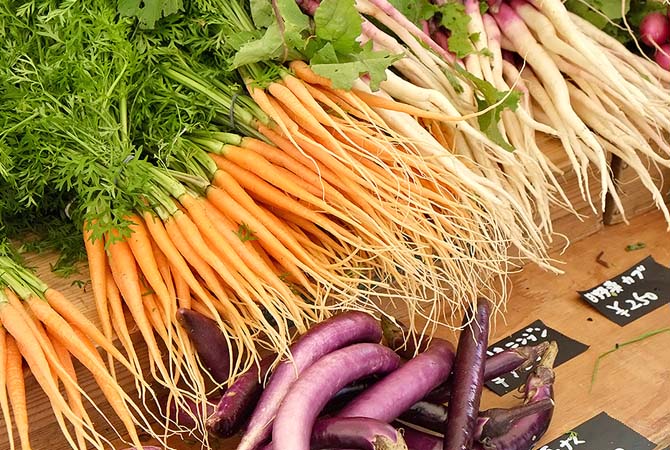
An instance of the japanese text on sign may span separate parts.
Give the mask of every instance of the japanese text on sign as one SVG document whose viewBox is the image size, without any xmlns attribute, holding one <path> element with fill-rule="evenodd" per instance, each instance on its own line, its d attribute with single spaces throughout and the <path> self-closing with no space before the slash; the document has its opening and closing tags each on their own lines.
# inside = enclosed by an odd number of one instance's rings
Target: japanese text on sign
<svg viewBox="0 0 670 450">
<path fill-rule="evenodd" d="M 652 311 L 668 301 L 670 297 L 670 270 L 648 257 L 638 263 L 626 271 L 588 290 L 580 292 L 581 297 L 607 317 L 620 325 L 624 325 Z"/>
</svg>

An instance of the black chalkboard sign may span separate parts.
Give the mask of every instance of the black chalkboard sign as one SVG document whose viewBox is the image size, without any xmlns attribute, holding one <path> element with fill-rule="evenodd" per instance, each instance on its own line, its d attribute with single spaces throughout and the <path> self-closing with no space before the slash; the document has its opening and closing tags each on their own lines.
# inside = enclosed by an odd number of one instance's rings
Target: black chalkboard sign
<svg viewBox="0 0 670 450">
<path fill-rule="evenodd" d="M 670 301 L 670 269 L 656 262 L 653 258 L 649 256 L 622 273 L 588 290 L 578 291 L 583 300 L 588 303 L 613 322 L 623 326 L 637 319 Z"/>
<path fill-rule="evenodd" d="M 652 442 L 604 412 L 597 415 L 570 431 L 546 445 L 542 446 L 537 450 L 643 450 L 652 449 L 656 447 Z"/>
<path fill-rule="evenodd" d="M 500 340 L 489 347 L 486 355 L 491 356 L 502 351 L 528 345 L 535 345 L 547 341 L 556 341 L 559 349 L 555 364 L 557 366 L 573 358 L 588 349 L 587 345 L 570 338 L 559 332 L 547 326 L 541 320 L 537 320 L 513 334 Z M 533 367 L 530 367 L 523 371 L 513 371 L 506 375 L 497 378 L 486 383 L 487 387 L 499 395 L 503 395 L 516 389 L 520 386 L 525 383 L 528 374 Z"/>
</svg>

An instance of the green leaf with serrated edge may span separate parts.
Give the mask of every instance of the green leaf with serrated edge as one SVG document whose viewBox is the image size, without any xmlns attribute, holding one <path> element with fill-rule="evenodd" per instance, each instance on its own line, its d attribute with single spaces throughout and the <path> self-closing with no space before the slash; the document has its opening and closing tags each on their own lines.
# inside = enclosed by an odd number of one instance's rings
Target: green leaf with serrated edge
<svg viewBox="0 0 670 450">
<path fill-rule="evenodd" d="M 450 32 L 450 36 L 448 39 L 448 46 L 450 51 L 456 54 L 459 59 L 466 56 L 474 51 L 474 47 L 471 40 L 471 35 L 468 29 L 468 25 L 471 19 L 466 13 L 463 4 L 456 2 L 447 2 L 438 9 L 441 15 L 440 20 L 440 24 Z"/>
<path fill-rule="evenodd" d="M 295 0 L 277 0 L 277 6 L 282 22 L 279 29 L 282 30 L 283 40 L 288 48 L 300 51 L 304 48 L 307 38 L 311 34 L 310 29 L 310 20 L 308 16 L 302 13 Z"/>
<path fill-rule="evenodd" d="M 515 150 L 504 138 L 498 128 L 501 113 L 506 109 L 513 111 L 517 109 L 520 101 L 521 93 L 517 91 L 500 91 L 490 83 L 477 77 L 461 68 L 455 67 L 459 74 L 471 82 L 474 86 L 476 90 L 478 110 L 482 111 L 496 104 L 498 105 L 478 117 L 478 123 L 482 132 L 490 139 L 497 144 L 509 151 Z"/>
<path fill-rule="evenodd" d="M 314 55 L 310 60 L 311 65 L 332 64 L 336 64 L 339 62 L 338 57 L 332 44 L 331 43 L 327 43 L 320 48 Z"/>
<path fill-rule="evenodd" d="M 438 10 L 438 7 L 427 0 L 389 0 L 389 2 L 409 20 L 416 25 L 420 25 L 422 20 L 427 20 L 433 17 Z"/>
<path fill-rule="evenodd" d="M 157 21 L 164 17 L 178 12 L 184 9 L 182 0 L 118 0 L 117 10 L 122 16 L 137 17 L 141 27 L 147 29 L 153 29 Z"/>
<path fill-rule="evenodd" d="M 317 37 L 331 43 L 335 51 L 342 53 L 357 51 L 361 46 L 356 40 L 361 33 L 362 16 L 356 11 L 354 0 L 322 0 L 314 15 L 315 29 L 315 33 Z"/>
<path fill-rule="evenodd" d="M 277 23 L 273 23 L 267 29 L 265 33 L 260 39 L 249 42 L 241 47 L 234 57 L 232 63 L 232 69 L 261 61 L 273 60 L 281 57 L 284 53 L 284 43 Z"/>
<path fill-rule="evenodd" d="M 271 0 L 251 0 L 249 2 L 252 19 L 255 25 L 260 28 L 267 27 L 271 24 L 276 20 L 273 12 Z"/>
<path fill-rule="evenodd" d="M 380 83 L 386 79 L 386 69 L 401 56 L 392 54 L 386 51 L 372 51 L 372 42 L 368 42 L 362 47 L 359 53 L 344 55 L 338 55 L 338 63 L 334 64 L 312 64 L 311 66 L 315 73 L 330 79 L 334 88 L 345 89 L 351 89 L 353 82 L 363 74 L 367 74 L 370 78 L 370 88 L 377 91 Z"/>
</svg>

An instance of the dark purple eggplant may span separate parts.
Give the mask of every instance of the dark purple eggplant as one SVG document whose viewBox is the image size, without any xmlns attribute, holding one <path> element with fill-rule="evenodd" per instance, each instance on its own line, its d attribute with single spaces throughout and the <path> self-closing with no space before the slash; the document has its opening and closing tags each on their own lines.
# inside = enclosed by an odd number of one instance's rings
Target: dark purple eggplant
<svg viewBox="0 0 670 450">
<path fill-rule="evenodd" d="M 410 428 L 405 428 L 403 435 L 406 444 L 409 450 L 443 450 L 443 439 L 434 435 Z"/>
<path fill-rule="evenodd" d="M 490 381 L 500 376 L 516 370 L 523 370 L 530 366 L 534 365 L 549 345 L 547 341 L 534 346 L 525 346 L 514 349 L 508 349 L 504 351 L 487 358 L 485 362 L 484 375 L 484 382 Z M 425 400 L 436 403 L 446 403 L 449 401 L 451 389 L 451 378 L 447 382 L 439 386 L 426 396 Z"/>
<path fill-rule="evenodd" d="M 226 383 L 230 375 L 230 356 L 229 349 L 230 343 L 217 323 L 209 318 L 193 310 L 185 308 L 179 308 L 176 313 L 176 318 L 179 323 L 184 329 L 188 335 L 196 350 L 199 358 L 216 383 L 221 384 Z"/>
<path fill-rule="evenodd" d="M 379 377 L 368 377 L 357 381 L 346 386 L 336 393 L 334 397 L 326 404 L 321 412 L 321 416 L 328 416 L 333 414 L 340 410 L 366 389 L 379 380 Z"/>
<path fill-rule="evenodd" d="M 453 382 L 448 411 L 449 418 L 444 429 L 444 450 L 460 450 L 469 449 L 473 446 L 475 429 L 483 386 L 484 365 L 488 340 L 490 305 L 488 299 L 478 298 L 474 317 L 470 320 L 469 313 L 465 315 L 463 323 L 465 329 L 460 333 L 453 371 Z"/>
<path fill-rule="evenodd" d="M 524 417 L 553 408 L 553 401 L 549 399 L 543 399 L 538 401 L 510 408 L 495 408 L 479 412 L 475 428 L 474 439 L 479 439 L 484 432 L 489 436 L 498 436 L 507 432 L 515 421 Z M 440 433 L 444 430 L 444 425 L 448 419 L 447 407 L 441 404 L 437 404 L 423 401 L 416 403 L 398 418 L 403 422 Z"/>
<path fill-rule="evenodd" d="M 197 424 L 201 423 L 215 411 L 215 403 L 209 401 L 204 404 L 197 403 L 193 400 L 189 398 L 183 399 L 184 404 L 177 405 L 175 402 L 170 402 L 168 409 L 168 418 L 179 426 L 193 429 L 197 427 Z"/>
<path fill-rule="evenodd" d="M 551 401 L 552 407 L 519 419 L 502 435 L 500 429 L 492 428 L 483 428 L 481 437 L 475 449 L 494 450 L 529 450 L 546 432 L 553 414 L 553 390 L 554 374 L 553 367 L 558 350 L 556 343 L 552 342 L 538 365 L 528 378 L 525 387 L 525 404 L 530 405 L 535 403 Z"/>
<path fill-rule="evenodd" d="M 350 311 L 332 317 L 314 326 L 290 347 L 291 359 L 278 365 L 261 396 L 248 424 L 246 432 L 242 438 L 237 450 L 255 450 L 270 436 L 275 415 L 286 394 L 301 373 L 311 366 L 314 362 L 336 350 L 349 345 L 362 342 L 380 343 L 382 335 L 381 329 L 378 321 L 368 314 L 362 312 Z"/>
<path fill-rule="evenodd" d="M 238 432 L 249 418 L 257 404 L 263 390 L 262 382 L 266 377 L 271 366 L 277 356 L 271 355 L 262 359 L 257 367 L 255 366 L 239 377 L 225 392 L 218 402 L 213 412 L 206 420 L 206 427 L 209 433 L 220 438 L 229 437 Z"/>
<path fill-rule="evenodd" d="M 279 450 L 309 450 L 311 433 L 318 415 L 327 402 L 342 388 L 354 380 L 374 374 L 385 374 L 395 370 L 401 365 L 400 357 L 388 348 L 378 344 L 363 343 L 348 346 L 324 356 L 304 371 L 283 399 L 275 417 L 272 432 L 273 446 Z"/>
<path fill-rule="evenodd" d="M 484 371 L 484 381 L 488 382 L 500 376 L 515 370 L 523 370 L 535 364 L 547 348 L 549 342 L 544 342 L 534 346 L 526 346 L 505 350 L 486 359 Z M 430 340 L 416 336 L 401 322 L 396 319 L 392 320 L 388 317 L 382 315 L 381 322 L 385 343 L 403 358 L 410 359 L 427 348 Z M 430 402 L 437 403 L 448 403 L 451 389 L 451 381 L 448 379 L 429 393 L 424 399 Z"/>
<path fill-rule="evenodd" d="M 433 339 L 426 350 L 408 361 L 399 369 L 388 375 L 355 398 L 336 415 L 340 417 L 369 417 L 389 423 L 422 398 L 435 387 L 443 382 L 450 375 L 454 354 L 453 346 L 447 341 L 439 339 Z"/>
<path fill-rule="evenodd" d="M 310 449 L 314 450 L 335 448 L 340 449 L 385 450 L 407 450 L 402 434 L 392 426 L 387 423 L 373 419 L 360 417 L 354 418 L 331 418 L 319 420 L 314 426 L 312 430 Z"/>
<path fill-rule="evenodd" d="M 398 419 L 406 423 L 424 428 L 441 434 L 444 432 L 444 428 L 448 415 L 446 406 L 442 404 L 433 403 L 426 401 L 419 401 L 401 414 Z"/>
</svg>

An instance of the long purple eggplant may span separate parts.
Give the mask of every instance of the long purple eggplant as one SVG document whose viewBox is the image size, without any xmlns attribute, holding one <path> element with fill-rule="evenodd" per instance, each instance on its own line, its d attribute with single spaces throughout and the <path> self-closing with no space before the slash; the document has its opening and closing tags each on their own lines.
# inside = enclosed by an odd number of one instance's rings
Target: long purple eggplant
<svg viewBox="0 0 670 450">
<path fill-rule="evenodd" d="M 474 450 L 529 450 L 537 440 L 543 436 L 549 425 L 553 412 L 553 389 L 554 375 L 553 366 L 558 350 L 556 343 L 552 342 L 539 364 L 529 376 L 525 386 L 525 401 L 528 405 L 548 400 L 552 400 L 552 407 L 535 414 L 529 415 L 518 420 L 504 434 L 500 435 L 500 429 L 491 429 L 484 427 L 478 444 L 474 446 Z"/>
<path fill-rule="evenodd" d="M 474 440 L 478 439 L 484 434 L 490 437 L 502 435 L 509 431 L 514 423 L 521 418 L 551 409 L 554 405 L 552 400 L 547 398 L 510 408 L 496 408 L 482 411 L 478 414 L 474 434 Z M 441 434 L 448 419 L 447 407 L 441 404 L 437 404 L 422 401 L 416 403 L 409 409 L 399 416 L 399 420 Z"/>
<path fill-rule="evenodd" d="M 230 375 L 230 365 L 229 342 L 219 326 L 216 322 L 201 314 L 193 310 L 185 308 L 179 308 L 176 313 L 176 318 L 180 325 L 184 328 L 194 346 L 201 361 L 216 383 L 221 384 L 226 383 Z"/>
<path fill-rule="evenodd" d="M 403 436 L 406 444 L 409 450 L 443 450 L 443 438 L 411 428 L 405 428 Z"/>
<path fill-rule="evenodd" d="M 330 399 L 321 412 L 321 416 L 329 416 L 334 414 L 345 406 L 362 392 L 367 389 L 380 379 L 377 377 L 368 377 L 349 384 L 336 393 L 334 397 Z"/>
<path fill-rule="evenodd" d="M 368 417 L 387 422 L 393 420 L 437 386 L 446 380 L 450 373 L 454 357 L 454 348 L 447 340 L 433 339 L 427 350 L 408 361 L 399 369 L 388 375 L 363 392 L 353 400 L 338 413 L 337 417 Z"/>
<path fill-rule="evenodd" d="M 515 370 L 522 370 L 535 364 L 544 352 L 549 344 L 547 341 L 534 346 L 525 346 L 514 349 L 508 349 L 487 358 L 485 362 L 484 375 L 484 382 L 490 381 L 500 376 Z M 422 352 L 427 348 L 429 341 L 413 335 L 405 325 L 397 319 L 393 320 L 383 315 L 380 321 L 383 332 L 385 343 L 403 358 L 410 359 L 418 353 Z M 426 401 L 437 403 L 448 403 L 451 390 L 451 378 L 444 383 L 438 386 L 425 397 Z"/>
<path fill-rule="evenodd" d="M 257 367 L 255 366 L 239 377 L 226 391 L 218 402 L 214 411 L 206 420 L 206 427 L 209 433 L 220 438 L 229 437 L 238 432 L 254 410 L 263 391 L 262 381 L 266 378 L 267 373 L 277 356 L 271 355 L 262 359 Z"/>
<path fill-rule="evenodd" d="M 314 450 L 335 448 L 340 449 L 385 450 L 406 450 L 407 447 L 401 434 L 392 426 L 387 423 L 373 419 L 361 417 L 353 418 L 331 418 L 320 420 L 315 424 L 312 430 L 310 449 Z"/>
<path fill-rule="evenodd" d="M 549 344 L 548 342 L 543 342 L 534 346 L 525 346 L 514 349 L 508 349 L 487 358 L 485 362 L 483 380 L 487 382 L 515 370 L 523 370 L 535 364 L 540 356 L 543 355 Z M 442 384 L 432 391 L 426 396 L 425 400 L 436 403 L 448 403 L 451 393 L 451 377 L 447 382 Z"/>
<path fill-rule="evenodd" d="M 193 429 L 200 423 L 214 412 L 216 406 L 210 401 L 206 402 L 205 405 L 200 404 L 189 398 L 183 399 L 184 404 L 178 407 L 175 402 L 170 402 L 168 409 L 168 418 L 179 426 Z"/>
<path fill-rule="evenodd" d="M 471 323 L 466 313 L 463 324 L 470 322 L 469 328 L 465 327 L 459 337 L 453 372 L 453 382 L 451 396 L 448 408 L 449 419 L 446 423 L 444 434 L 444 450 L 461 450 L 470 449 L 474 441 L 474 434 L 483 386 L 484 365 L 488 340 L 490 305 L 487 299 L 478 298 L 473 319 Z"/>
<path fill-rule="evenodd" d="M 300 374 L 325 355 L 343 347 L 356 343 L 365 342 L 379 343 L 381 339 L 382 334 L 379 322 L 369 315 L 361 312 L 351 311 L 335 316 L 314 326 L 295 343 L 291 346 L 290 351 L 292 359 L 281 363 L 273 373 L 249 421 L 246 432 L 236 450 L 255 450 L 270 436 L 275 415 L 284 397 Z"/>
<path fill-rule="evenodd" d="M 285 396 L 277 412 L 272 429 L 272 437 L 274 448 L 278 450 L 309 450 L 312 429 L 319 413 L 330 398 L 342 388 L 354 380 L 374 374 L 382 374 L 392 372 L 400 366 L 400 357 L 387 347 L 378 344 L 362 343 L 352 345 L 333 352 L 325 356 L 304 371 Z"/>
</svg>

